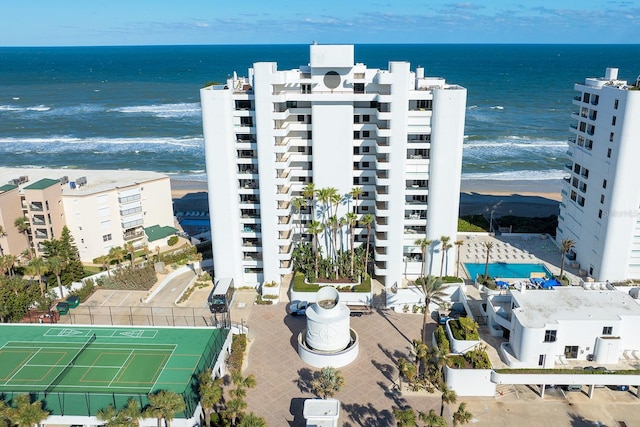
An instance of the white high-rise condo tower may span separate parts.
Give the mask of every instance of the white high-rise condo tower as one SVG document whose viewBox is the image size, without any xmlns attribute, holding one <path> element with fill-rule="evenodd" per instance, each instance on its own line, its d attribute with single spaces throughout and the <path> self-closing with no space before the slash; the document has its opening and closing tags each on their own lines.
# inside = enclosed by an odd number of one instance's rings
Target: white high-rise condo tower
<svg viewBox="0 0 640 427">
<path fill-rule="evenodd" d="M 403 279 L 417 278 L 423 265 L 417 240 L 423 238 L 435 241 L 428 249 L 425 271 L 439 275 L 442 255 L 438 241 L 442 235 L 456 239 L 466 98 L 466 88 L 448 84 L 441 78 L 425 77 L 423 67 L 411 72 L 409 62 L 389 62 L 389 70 L 371 69 L 354 61 L 354 45 L 314 45 L 310 45 L 310 63 L 297 69 L 278 71 L 276 62 L 255 63 L 244 79 L 235 75 L 224 84 L 207 86 L 201 92 L 215 271 L 216 277 L 232 277 L 237 284 L 254 285 L 264 282 L 277 281 L 292 271 L 292 251 L 298 239 L 311 240 L 306 227 L 312 220 L 312 211 L 319 219 L 323 210 L 306 208 L 299 214 L 291 201 L 311 182 L 316 189 L 335 188 L 343 197 L 358 186 L 362 191 L 357 200 L 345 196 L 335 216 L 344 217 L 347 212 L 355 212 L 359 220 L 365 213 L 373 216 L 370 245 L 373 255 L 372 274 L 388 287 L 401 285 Z M 444 252 L 444 274 L 455 272 L 455 249 Z M 369 233 L 366 226 L 359 222 L 355 230 L 355 245 L 365 244 Z M 343 248 L 347 248 L 350 234 L 346 225 L 336 232 Z"/>
<path fill-rule="evenodd" d="M 575 84 L 575 90 L 579 92 L 572 103 L 580 109 L 571 116 L 576 121 L 571 127 L 572 136 L 569 141 L 566 184 L 563 190 L 557 237 L 558 242 L 568 238 L 575 241 L 575 248 L 568 256 L 579 264 L 584 273 L 598 280 L 640 279 L 640 92 L 638 81 L 631 83 L 618 79 L 618 68 L 607 68 L 604 78 L 586 78 L 584 84 Z"/>
</svg>

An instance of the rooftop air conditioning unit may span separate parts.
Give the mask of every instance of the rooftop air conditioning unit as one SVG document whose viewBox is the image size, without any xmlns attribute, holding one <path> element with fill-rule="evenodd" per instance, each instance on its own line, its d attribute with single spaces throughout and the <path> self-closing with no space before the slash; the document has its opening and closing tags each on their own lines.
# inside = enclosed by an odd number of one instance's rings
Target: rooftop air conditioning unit
<svg viewBox="0 0 640 427">
<path fill-rule="evenodd" d="M 87 178 L 85 177 L 79 177 L 81 178 L 76 179 L 76 183 L 79 187 L 87 184 Z"/>
<path fill-rule="evenodd" d="M 67 184 L 69 181 L 68 176 L 62 176 L 60 179 L 60 184 L 63 185 Z"/>
</svg>

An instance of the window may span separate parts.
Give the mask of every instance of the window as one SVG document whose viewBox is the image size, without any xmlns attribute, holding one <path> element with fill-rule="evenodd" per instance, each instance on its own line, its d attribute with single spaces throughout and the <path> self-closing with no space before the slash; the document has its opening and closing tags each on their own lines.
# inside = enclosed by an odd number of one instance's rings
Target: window
<svg viewBox="0 0 640 427">
<path fill-rule="evenodd" d="M 584 93 L 583 96 L 583 102 L 588 103 L 590 99 L 590 94 L 588 93 Z"/>
<path fill-rule="evenodd" d="M 250 127 L 254 126 L 253 125 L 253 118 L 251 117 L 240 117 L 240 122 L 241 126 Z"/>
<path fill-rule="evenodd" d="M 605 179 L 603 179 L 602 188 L 606 189 L 607 185 L 607 180 Z"/>
<path fill-rule="evenodd" d="M 353 184 L 355 185 L 359 185 L 360 181 L 359 177 L 354 177 L 353 180 Z"/>
<path fill-rule="evenodd" d="M 370 151 L 370 147 L 366 146 L 363 146 L 362 148 L 362 152 L 365 153 L 369 153 Z"/>
<path fill-rule="evenodd" d="M 538 367 L 539 366 L 544 366 L 545 358 L 545 356 L 546 355 L 543 354 L 539 355 Z"/>
<path fill-rule="evenodd" d="M 356 139 L 360 139 L 360 132 L 358 131 L 354 131 L 353 134 L 353 138 Z"/>
<path fill-rule="evenodd" d="M 361 206 L 358 208 L 362 211 L 368 211 L 369 209 L 369 207 L 367 206 Z"/>
<path fill-rule="evenodd" d="M 298 122 L 304 122 L 305 120 L 305 115 L 298 115 L 297 118 Z"/>
<path fill-rule="evenodd" d="M 432 105 L 432 100 L 417 100 L 417 108 L 422 109 L 431 109 Z"/>
<path fill-rule="evenodd" d="M 354 123 L 359 123 L 360 121 L 360 116 L 356 115 L 354 115 Z"/>
<path fill-rule="evenodd" d="M 612 327 L 610 326 L 607 326 L 603 327 L 602 335 L 612 335 Z"/>
<path fill-rule="evenodd" d="M 609 141 L 612 142 L 614 141 L 614 134 L 615 133 L 611 132 L 609 137 Z"/>
<path fill-rule="evenodd" d="M 370 166 L 370 162 L 362 162 L 361 164 L 362 168 L 369 168 Z"/>
<path fill-rule="evenodd" d="M 102 236 L 103 238 L 103 242 L 107 242 L 112 240 L 112 234 L 107 234 Z"/>
<path fill-rule="evenodd" d="M 618 109 L 619 104 L 619 100 L 617 99 L 615 99 L 614 102 L 614 109 Z"/>
<path fill-rule="evenodd" d="M 604 203 L 605 197 L 604 195 L 601 195 L 600 202 L 602 204 Z"/>
<path fill-rule="evenodd" d="M 556 338 L 557 330 L 546 330 L 545 333 L 544 342 L 555 342 L 556 340 Z"/>
<path fill-rule="evenodd" d="M 608 148 L 607 151 L 607 158 L 611 158 L 612 153 L 612 149 L 610 148 Z"/>
<path fill-rule="evenodd" d="M 370 120 L 370 115 L 363 115 L 363 122 L 369 122 Z"/>
<path fill-rule="evenodd" d="M 599 99 L 599 95 L 594 95 L 591 100 L 592 105 L 598 105 Z"/>
<path fill-rule="evenodd" d="M 370 131 L 362 131 L 362 136 L 363 138 L 367 138 L 370 137 Z"/>
<path fill-rule="evenodd" d="M 578 346 L 565 346 L 564 353 L 565 357 L 568 359 L 576 359 L 578 354 Z"/>
<path fill-rule="evenodd" d="M 354 83 L 353 87 L 354 91 L 354 93 L 361 93 L 361 94 L 365 93 L 365 84 L 363 83 Z"/>
<path fill-rule="evenodd" d="M 369 181 L 369 177 L 362 177 L 361 182 L 366 183 L 370 182 Z"/>
<path fill-rule="evenodd" d="M 603 214 L 602 210 L 600 209 L 598 213 L 598 218 L 600 219 L 602 218 L 602 214 Z"/>
<path fill-rule="evenodd" d="M 579 164 L 575 163 L 573 169 L 576 174 L 579 174 L 581 168 Z"/>
<path fill-rule="evenodd" d="M 311 92 L 311 84 L 301 84 L 301 93 L 304 94 L 310 94 Z"/>
<path fill-rule="evenodd" d="M 312 139 L 312 131 L 307 131 L 307 139 Z"/>
<path fill-rule="evenodd" d="M 617 120 L 616 116 L 613 116 L 612 119 L 612 126 L 615 126 L 616 124 L 616 118 Z"/>
</svg>

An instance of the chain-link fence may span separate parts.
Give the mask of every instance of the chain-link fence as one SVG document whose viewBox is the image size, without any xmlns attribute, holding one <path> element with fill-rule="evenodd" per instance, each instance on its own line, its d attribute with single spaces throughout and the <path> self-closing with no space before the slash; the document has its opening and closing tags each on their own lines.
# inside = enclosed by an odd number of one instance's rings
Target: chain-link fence
<svg viewBox="0 0 640 427">
<path fill-rule="evenodd" d="M 229 327 L 230 321 L 228 313 L 212 313 L 206 308 L 175 307 L 115 306 L 93 306 L 81 305 L 69 311 L 67 315 L 61 315 L 57 323 L 66 324 L 97 325 L 119 325 L 193 327 L 197 326 L 212 327 Z"/>
</svg>

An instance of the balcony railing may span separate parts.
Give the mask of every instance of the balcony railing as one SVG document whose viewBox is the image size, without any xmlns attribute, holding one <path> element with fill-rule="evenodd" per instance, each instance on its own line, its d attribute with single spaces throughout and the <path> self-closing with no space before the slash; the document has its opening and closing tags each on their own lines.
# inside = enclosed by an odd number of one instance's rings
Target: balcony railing
<svg viewBox="0 0 640 427">
<path fill-rule="evenodd" d="M 35 211 L 42 212 L 43 210 L 43 206 L 40 204 L 30 204 L 29 206 L 29 210 L 31 211 Z"/>
</svg>

